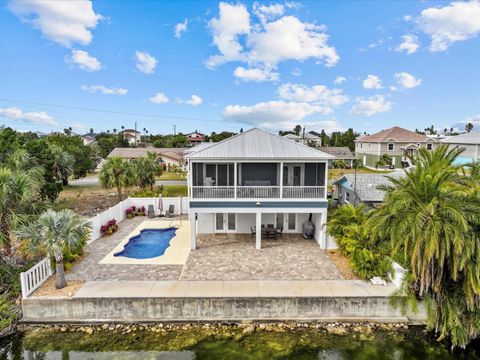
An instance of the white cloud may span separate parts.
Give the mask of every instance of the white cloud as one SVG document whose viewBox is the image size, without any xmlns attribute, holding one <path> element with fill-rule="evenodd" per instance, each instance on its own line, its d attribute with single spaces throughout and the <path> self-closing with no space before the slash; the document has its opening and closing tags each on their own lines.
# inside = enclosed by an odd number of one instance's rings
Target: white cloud
<svg viewBox="0 0 480 360">
<path fill-rule="evenodd" d="M 405 15 L 403 18 L 404 21 L 407 22 L 411 21 L 413 18 L 411 15 Z"/>
<path fill-rule="evenodd" d="M 253 5 L 253 12 L 259 19 L 262 24 L 264 24 L 271 20 L 283 15 L 285 11 L 285 6 L 281 4 L 262 5 L 256 2 Z"/>
<path fill-rule="evenodd" d="M 368 75 L 366 79 L 363 80 L 362 85 L 365 89 L 380 89 L 382 88 L 382 84 L 381 80 L 378 76 L 374 75 Z"/>
<path fill-rule="evenodd" d="M 407 34 L 402 36 L 402 43 L 398 45 L 395 49 L 395 51 L 400 52 L 405 52 L 408 54 L 412 54 L 416 52 L 420 46 L 418 39 L 418 37 L 414 35 Z"/>
<path fill-rule="evenodd" d="M 63 1 L 55 1 L 33 0 L 26 1 L 20 0 L 9 1 L 8 8 L 23 21 L 29 23 L 34 27 L 40 30 L 43 36 L 64 46 L 69 47 L 75 43 L 86 45 L 90 44 L 92 40 L 92 35 L 91 30 L 95 28 L 100 20 L 104 18 L 100 14 L 96 14 L 90 0 Z"/>
<path fill-rule="evenodd" d="M 279 62 L 290 60 L 304 61 L 311 58 L 324 62 L 326 66 L 334 66 L 340 59 L 334 47 L 328 45 L 328 36 L 325 31 L 325 26 L 300 21 L 296 16 L 283 16 L 285 6 L 276 4 L 267 6 L 258 4 L 254 6 L 254 13 L 261 21 L 251 23 L 250 15 L 245 6 L 241 4 L 233 5 L 221 1 L 219 8 L 219 16 L 208 23 L 213 35 L 213 43 L 218 48 L 219 54 L 211 56 L 206 62 L 207 67 L 212 68 L 227 62 L 238 61 L 246 63 L 251 67 L 275 68 Z"/>
<path fill-rule="evenodd" d="M 84 85 L 80 88 L 83 90 L 93 93 L 99 92 L 105 95 L 126 95 L 128 91 L 127 89 L 122 88 L 108 87 L 101 85 L 94 85 L 86 86 L 88 85 Z"/>
<path fill-rule="evenodd" d="M 390 86 L 389 89 L 393 92 L 397 91 L 399 89 L 395 86 Z"/>
<path fill-rule="evenodd" d="M 246 68 L 239 66 L 234 71 L 234 76 L 244 81 L 253 81 L 257 82 L 268 81 L 275 81 L 279 79 L 279 73 L 275 72 L 270 69 L 254 68 Z"/>
<path fill-rule="evenodd" d="M 46 112 L 26 112 L 16 107 L 11 107 L 7 108 L 0 108 L 0 116 L 15 120 L 20 120 L 29 123 L 39 125 L 46 125 L 57 126 L 58 122 L 51 116 Z"/>
<path fill-rule="evenodd" d="M 150 102 L 154 104 L 160 104 L 167 103 L 169 102 L 169 98 L 163 93 L 162 92 L 158 92 L 153 96 L 148 99 L 149 101 Z"/>
<path fill-rule="evenodd" d="M 90 128 L 86 125 L 81 123 L 75 122 L 73 123 L 71 123 L 70 126 L 73 129 L 77 131 L 85 131 L 89 129 Z"/>
<path fill-rule="evenodd" d="M 181 38 L 182 35 L 187 31 L 188 27 L 188 19 L 185 19 L 184 22 L 176 24 L 175 29 L 175 37 L 177 38 Z"/>
<path fill-rule="evenodd" d="M 310 87 L 300 84 L 292 84 L 288 83 L 278 87 L 278 94 L 281 99 L 289 100 L 297 102 L 314 103 L 312 104 L 327 106 L 339 106 L 349 101 L 348 97 L 343 94 L 343 90 L 339 89 L 330 89 L 323 85 L 315 85 Z"/>
<path fill-rule="evenodd" d="M 416 20 L 416 22 L 420 29 L 431 38 L 430 51 L 435 52 L 442 51 L 446 51 L 450 45 L 457 41 L 464 41 L 476 37 L 480 32 L 480 1 L 473 0 L 468 2 L 459 1 L 450 3 L 449 5 L 442 7 L 433 7 L 424 9 Z"/>
<path fill-rule="evenodd" d="M 334 81 L 334 84 L 341 84 L 347 80 L 346 77 L 341 76 L 337 76 Z"/>
<path fill-rule="evenodd" d="M 177 99 L 177 103 L 181 103 L 190 105 L 195 106 L 196 106 L 200 105 L 203 101 L 201 97 L 197 95 L 193 94 L 190 99 L 185 100 L 181 99 Z"/>
<path fill-rule="evenodd" d="M 356 98 L 356 103 L 350 111 L 349 113 L 358 115 L 371 116 L 378 113 L 387 112 L 391 110 L 392 103 L 387 100 L 381 95 L 377 95 L 367 98 L 361 97 Z"/>
<path fill-rule="evenodd" d="M 244 60 L 243 48 L 238 39 L 239 36 L 250 32 L 250 15 L 243 4 L 232 5 L 224 2 L 219 3 L 219 17 L 209 21 L 209 26 L 213 35 L 213 42 L 217 47 L 220 53 L 209 58 L 206 63 L 208 67 L 212 68 L 226 62 L 238 60 Z"/>
<path fill-rule="evenodd" d="M 395 73 L 395 78 L 397 79 L 397 83 L 403 87 L 404 88 L 408 89 L 413 88 L 418 86 L 422 83 L 422 79 L 419 79 L 414 76 L 410 74 L 405 72 L 400 72 L 402 73 Z"/>
<path fill-rule="evenodd" d="M 86 51 L 73 49 L 70 57 L 67 57 L 67 61 L 76 65 L 81 69 L 90 72 L 97 71 L 102 69 L 102 65 L 98 59 L 92 56 Z"/>
<path fill-rule="evenodd" d="M 136 51 L 135 54 L 136 62 L 136 66 L 138 70 L 146 74 L 150 74 L 154 73 L 155 68 L 157 64 L 157 59 L 149 54 L 150 53 L 140 51 Z"/>
<path fill-rule="evenodd" d="M 308 116 L 314 114 L 326 114 L 330 113 L 330 109 L 318 105 L 314 105 L 306 103 L 289 102 L 281 101 L 270 101 L 268 102 L 262 102 L 251 106 L 229 105 L 223 110 L 223 116 L 226 120 L 238 122 L 270 128 L 281 128 L 288 127 Z"/>
</svg>

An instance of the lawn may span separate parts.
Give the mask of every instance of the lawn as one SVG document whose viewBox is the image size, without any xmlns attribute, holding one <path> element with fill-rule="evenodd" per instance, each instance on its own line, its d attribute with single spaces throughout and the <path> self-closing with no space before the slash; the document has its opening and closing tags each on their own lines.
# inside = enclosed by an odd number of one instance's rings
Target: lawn
<svg viewBox="0 0 480 360">
<path fill-rule="evenodd" d="M 159 177 L 157 177 L 157 180 L 186 180 L 186 173 L 167 172 L 165 172 Z"/>
<path fill-rule="evenodd" d="M 168 195 L 164 197 L 177 197 L 181 196 L 184 197 L 188 196 L 188 189 L 186 185 L 164 185 L 162 188 L 168 192 Z"/>
<path fill-rule="evenodd" d="M 356 171 L 353 169 L 328 169 L 328 176 L 329 180 L 334 180 L 338 179 L 344 175 L 353 173 Z M 387 174 L 391 172 L 392 171 L 386 171 L 376 170 L 364 167 L 357 169 L 357 174 Z"/>
</svg>

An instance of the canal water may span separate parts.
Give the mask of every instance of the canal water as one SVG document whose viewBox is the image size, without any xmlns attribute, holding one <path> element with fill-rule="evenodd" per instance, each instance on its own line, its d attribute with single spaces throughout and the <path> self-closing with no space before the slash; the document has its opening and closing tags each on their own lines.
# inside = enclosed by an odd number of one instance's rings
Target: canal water
<svg viewBox="0 0 480 360">
<path fill-rule="evenodd" d="M 369 334 L 349 333 L 345 335 L 333 335 L 321 330 L 308 329 L 280 332 L 257 331 L 244 335 L 241 330 L 217 330 L 193 329 L 161 333 L 138 331 L 125 334 L 118 332 L 100 331 L 89 334 L 77 332 L 67 332 L 39 329 L 5 339 L 0 341 L 0 360 L 8 360 L 86 360 L 129 359 L 190 360 L 196 359 L 221 360 L 233 359 L 238 360 L 246 359 L 265 360 L 287 359 L 364 360 L 390 359 L 395 360 L 418 360 L 480 359 L 480 345 L 477 343 L 462 351 L 451 352 L 447 342 L 437 342 L 419 328 L 399 331 L 376 331 Z"/>
</svg>

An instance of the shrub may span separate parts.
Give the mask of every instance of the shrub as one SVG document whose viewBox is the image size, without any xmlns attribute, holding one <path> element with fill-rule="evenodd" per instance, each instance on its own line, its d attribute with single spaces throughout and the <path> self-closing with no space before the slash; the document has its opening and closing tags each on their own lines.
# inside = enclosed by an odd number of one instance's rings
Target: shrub
<svg viewBox="0 0 480 360">
<path fill-rule="evenodd" d="M 118 230 L 118 226 L 115 219 L 109 220 L 106 224 L 101 226 L 100 230 L 102 235 L 110 235 L 117 231 Z"/>
<path fill-rule="evenodd" d="M 146 214 L 146 210 L 144 206 L 138 207 L 134 206 L 132 206 L 126 209 L 126 214 L 128 219 L 132 219 L 135 216 L 145 216 Z"/>
</svg>

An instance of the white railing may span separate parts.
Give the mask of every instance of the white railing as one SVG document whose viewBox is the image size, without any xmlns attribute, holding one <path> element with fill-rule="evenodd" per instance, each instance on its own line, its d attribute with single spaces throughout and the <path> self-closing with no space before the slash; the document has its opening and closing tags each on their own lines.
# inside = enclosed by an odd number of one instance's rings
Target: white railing
<svg viewBox="0 0 480 360">
<path fill-rule="evenodd" d="M 192 186 L 191 190 L 192 197 L 201 199 L 220 198 L 235 198 L 235 188 L 232 186 L 217 186 L 213 187 L 203 186 Z"/>
<path fill-rule="evenodd" d="M 324 199 L 326 195 L 326 188 L 323 186 L 237 186 L 235 191 L 235 186 L 191 186 L 191 195 L 193 199 L 231 199 L 235 198 L 242 199 L 278 199 L 282 198 L 289 199 Z"/>
<path fill-rule="evenodd" d="M 38 263 L 28 270 L 20 274 L 21 285 L 22 293 L 22 298 L 25 299 L 46 281 L 53 273 L 51 266 L 50 258 L 48 257 Z"/>
<path fill-rule="evenodd" d="M 274 198 L 280 198 L 280 186 L 241 186 L 237 188 L 237 198 L 243 199 L 247 198 L 248 199 L 261 199 L 265 198 L 269 199 Z"/>
<path fill-rule="evenodd" d="M 325 197 L 325 187 L 319 186 L 284 186 L 282 190 L 283 192 L 283 198 L 292 199 L 308 199 L 312 198 L 316 199 Z"/>
</svg>

